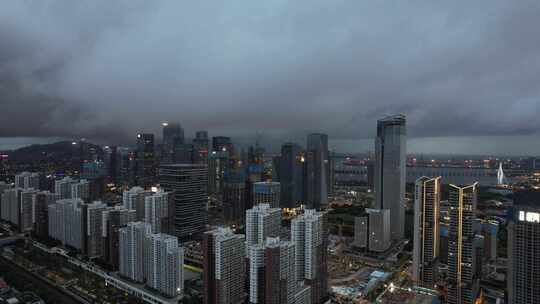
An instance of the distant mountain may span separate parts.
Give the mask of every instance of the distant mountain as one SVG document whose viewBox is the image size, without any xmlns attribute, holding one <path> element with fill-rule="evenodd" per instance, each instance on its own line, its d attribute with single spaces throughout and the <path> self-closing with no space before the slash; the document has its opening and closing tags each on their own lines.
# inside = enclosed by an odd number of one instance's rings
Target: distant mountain
<svg viewBox="0 0 540 304">
<path fill-rule="evenodd" d="M 11 161 L 20 162 L 45 161 L 59 161 L 69 159 L 89 159 L 94 153 L 101 157 L 103 153 L 101 146 L 86 142 L 77 142 L 75 143 L 67 141 L 61 141 L 56 143 L 46 144 L 36 144 L 10 151 L 2 152 L 8 155 Z"/>
</svg>

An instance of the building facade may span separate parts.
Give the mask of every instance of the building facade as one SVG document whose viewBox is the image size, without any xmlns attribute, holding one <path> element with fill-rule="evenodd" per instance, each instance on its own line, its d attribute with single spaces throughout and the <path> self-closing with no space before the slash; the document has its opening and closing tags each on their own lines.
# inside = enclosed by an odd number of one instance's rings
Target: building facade
<svg viewBox="0 0 540 304">
<path fill-rule="evenodd" d="M 425 177 L 418 179 L 415 185 L 414 219 L 413 270 L 413 279 L 421 285 L 428 288 L 433 288 L 438 280 L 438 270 L 440 237 L 440 226 L 439 215 L 440 213 L 441 181 L 440 177 L 431 178 Z"/>
<path fill-rule="evenodd" d="M 374 186 L 375 197 L 374 208 L 379 209 L 386 209 L 390 210 L 391 222 L 391 235 L 393 240 L 400 240 L 404 239 L 405 211 L 404 205 L 405 195 L 406 159 L 406 121 L 404 115 L 395 115 L 378 120 L 377 125 L 377 136 L 375 142 Z"/>
</svg>

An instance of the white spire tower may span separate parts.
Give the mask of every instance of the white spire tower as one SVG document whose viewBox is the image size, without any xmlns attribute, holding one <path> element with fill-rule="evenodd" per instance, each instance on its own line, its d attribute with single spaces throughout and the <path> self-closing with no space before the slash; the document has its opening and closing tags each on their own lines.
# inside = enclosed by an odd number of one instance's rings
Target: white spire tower
<svg viewBox="0 0 540 304">
<path fill-rule="evenodd" d="M 497 173 L 497 184 L 500 185 L 504 184 L 504 180 L 505 178 L 502 166 L 502 161 L 501 163 L 500 161 L 499 166 Z"/>
</svg>

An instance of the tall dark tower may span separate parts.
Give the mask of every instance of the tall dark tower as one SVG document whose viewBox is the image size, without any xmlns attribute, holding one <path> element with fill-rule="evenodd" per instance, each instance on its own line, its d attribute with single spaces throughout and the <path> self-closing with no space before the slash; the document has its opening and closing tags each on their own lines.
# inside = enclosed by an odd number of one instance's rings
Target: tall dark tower
<svg viewBox="0 0 540 304">
<path fill-rule="evenodd" d="M 328 135 L 324 134 L 315 133 L 313 134 L 309 134 L 307 140 L 306 159 L 307 163 L 306 172 L 306 203 L 308 208 L 319 209 L 327 205 L 328 200 L 329 174 L 330 173 L 329 166 Z"/>
<path fill-rule="evenodd" d="M 155 177 L 155 154 L 154 135 L 146 133 L 138 133 L 137 136 L 136 161 L 136 184 L 146 187 L 150 186 L 153 182 Z"/>
<path fill-rule="evenodd" d="M 404 115 L 396 115 L 377 120 L 377 136 L 375 142 L 375 156 L 374 187 L 375 197 L 374 208 L 381 209 L 389 209 L 391 220 L 391 236 L 393 240 L 400 240 L 404 238 L 405 215 L 404 201 L 405 197 L 406 133 L 406 121 Z"/>
</svg>

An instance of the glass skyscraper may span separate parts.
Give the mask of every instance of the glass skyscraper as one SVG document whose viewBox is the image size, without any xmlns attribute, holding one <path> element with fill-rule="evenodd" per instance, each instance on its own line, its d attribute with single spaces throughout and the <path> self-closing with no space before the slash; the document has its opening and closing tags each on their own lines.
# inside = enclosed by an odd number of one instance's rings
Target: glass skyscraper
<svg viewBox="0 0 540 304">
<path fill-rule="evenodd" d="M 377 136 L 375 142 L 375 162 L 374 183 L 375 197 L 374 208 L 379 209 L 386 209 L 390 210 L 391 224 L 391 236 L 393 240 L 400 240 L 404 238 L 405 213 L 404 202 L 405 195 L 406 159 L 406 120 L 404 115 L 394 115 L 378 120 L 377 125 Z"/>
</svg>

